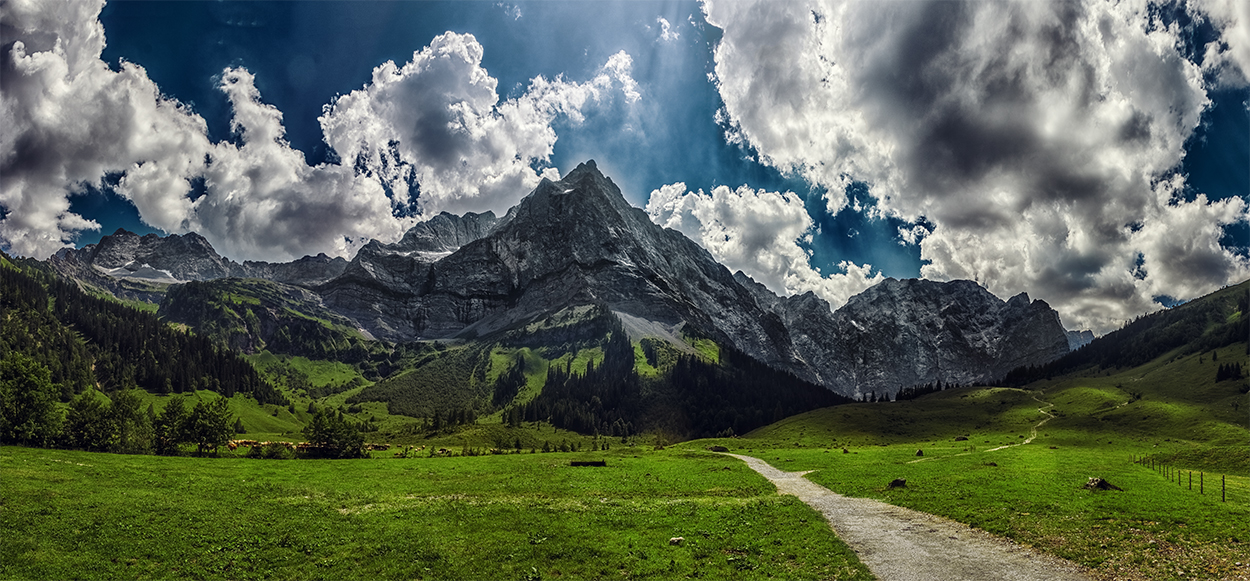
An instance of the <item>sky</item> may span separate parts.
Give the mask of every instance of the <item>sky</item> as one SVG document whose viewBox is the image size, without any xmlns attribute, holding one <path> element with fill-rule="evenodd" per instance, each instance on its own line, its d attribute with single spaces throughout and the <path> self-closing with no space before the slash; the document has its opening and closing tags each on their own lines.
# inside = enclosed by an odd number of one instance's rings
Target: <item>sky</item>
<svg viewBox="0 0 1250 581">
<path fill-rule="evenodd" d="M 9 0 L 0 10 L 0 250 L 37 258 L 95 242 L 121 227 L 140 233 L 199 233 L 232 260 L 285 261 L 320 252 L 350 258 L 367 240 L 395 241 L 413 224 L 443 212 L 505 212 L 545 178 L 555 179 L 589 158 L 657 223 L 684 233 L 733 271 L 740 269 L 782 296 L 812 291 L 835 307 L 884 278 L 974 279 L 1003 299 L 1024 291 L 1057 309 L 1066 327 L 1107 333 L 1128 320 L 1250 278 L 1250 3 L 1232 0 L 1037 2 L 712 1 L 696 2 L 129 2 Z"/>
</svg>

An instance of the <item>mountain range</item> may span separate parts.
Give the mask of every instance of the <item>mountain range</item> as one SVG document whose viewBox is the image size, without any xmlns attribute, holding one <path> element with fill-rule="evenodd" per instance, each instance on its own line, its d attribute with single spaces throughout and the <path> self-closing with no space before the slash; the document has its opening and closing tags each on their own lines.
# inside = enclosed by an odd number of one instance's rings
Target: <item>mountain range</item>
<svg viewBox="0 0 1250 581">
<path fill-rule="evenodd" d="M 366 340 L 525 343 L 551 340 L 536 332 L 583 306 L 600 306 L 614 314 L 632 341 L 661 341 L 680 353 L 695 353 L 694 340 L 705 339 L 744 354 L 765 365 L 848 397 L 895 394 L 900 388 L 939 381 L 964 384 L 997 380 L 1013 369 L 1052 362 L 1093 337 L 1065 330 L 1056 311 L 1022 293 L 1004 302 L 973 281 L 886 280 L 851 299 L 837 310 L 812 293 L 781 298 L 742 272 L 732 273 L 682 233 L 655 225 L 643 211 L 628 204 L 617 186 L 588 160 L 558 181 L 546 180 L 506 214 L 440 214 L 411 228 L 397 243 L 368 242 L 351 261 L 318 254 L 287 263 L 235 262 L 223 257 L 200 235 L 140 236 L 121 230 L 81 249 L 62 250 L 48 261 L 58 273 L 125 298 L 161 304 L 161 315 L 197 329 L 212 327 L 216 311 L 187 304 L 211 289 L 238 288 L 242 278 L 266 281 L 260 322 L 229 341 L 244 351 L 260 348 L 285 325 L 297 320 L 324 321 L 323 327 Z M 190 282 L 203 282 L 193 299 L 186 291 Z"/>
</svg>

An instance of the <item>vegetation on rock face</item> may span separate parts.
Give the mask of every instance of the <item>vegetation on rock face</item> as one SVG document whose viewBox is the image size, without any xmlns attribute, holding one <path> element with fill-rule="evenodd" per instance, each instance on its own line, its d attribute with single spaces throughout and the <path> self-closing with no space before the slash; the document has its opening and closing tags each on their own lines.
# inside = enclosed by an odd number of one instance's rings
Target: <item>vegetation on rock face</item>
<svg viewBox="0 0 1250 581">
<path fill-rule="evenodd" d="M 521 422 L 540 422 L 585 434 L 622 437 L 661 432 L 680 439 L 746 432 L 792 414 L 852 401 L 768 366 L 730 348 L 719 348 L 704 339 L 693 339 L 702 349 L 683 351 L 664 341 L 651 338 L 632 343 L 619 319 L 602 304 L 569 309 L 552 318 L 560 324 L 536 323 L 530 326 L 554 343 L 523 349 L 509 346 L 520 339 L 510 332 L 496 345 L 477 342 L 445 349 L 434 348 L 411 370 L 382 381 L 351 396 L 346 403 L 386 402 L 390 413 L 426 418 L 425 426 L 434 433 L 471 422 L 478 417 L 499 413 L 500 422 L 517 427 Z"/>
</svg>

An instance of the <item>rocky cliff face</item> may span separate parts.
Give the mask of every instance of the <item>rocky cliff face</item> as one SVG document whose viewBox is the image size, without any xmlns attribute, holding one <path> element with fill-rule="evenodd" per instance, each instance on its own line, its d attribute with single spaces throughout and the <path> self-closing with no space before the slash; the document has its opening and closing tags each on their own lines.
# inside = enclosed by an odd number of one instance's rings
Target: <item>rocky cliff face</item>
<svg viewBox="0 0 1250 581">
<path fill-rule="evenodd" d="M 1091 330 L 1077 331 L 1071 330 L 1073 331 L 1067 331 L 1068 344 L 1070 350 L 1074 351 L 1092 342 L 1096 338 Z"/>
<path fill-rule="evenodd" d="M 820 383 L 840 393 L 857 396 L 875 392 L 878 396 L 894 394 L 899 388 L 938 381 L 961 384 L 997 380 L 1016 367 L 1054 360 L 1068 352 L 1068 338 L 1056 312 L 1043 301 L 1031 301 L 1023 293 L 1003 302 L 973 281 L 936 282 L 916 279 L 898 280 L 890 278 L 850 299 L 847 304 L 832 313 L 827 303 L 810 293 L 781 299 L 773 309 L 782 314 L 802 359 L 816 371 Z"/>
</svg>

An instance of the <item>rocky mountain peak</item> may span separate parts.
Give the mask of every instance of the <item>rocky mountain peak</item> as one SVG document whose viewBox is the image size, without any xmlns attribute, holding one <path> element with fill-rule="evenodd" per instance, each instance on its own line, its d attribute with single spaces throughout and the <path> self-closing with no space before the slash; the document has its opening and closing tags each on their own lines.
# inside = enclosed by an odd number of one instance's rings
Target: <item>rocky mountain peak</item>
<svg viewBox="0 0 1250 581">
<path fill-rule="evenodd" d="M 462 216 L 458 216 L 445 212 L 439 214 L 410 228 L 399 241 L 391 247 L 398 251 L 442 253 L 449 253 L 490 233 L 500 221 L 493 212 L 488 211 L 484 213 L 467 213 Z"/>
</svg>

